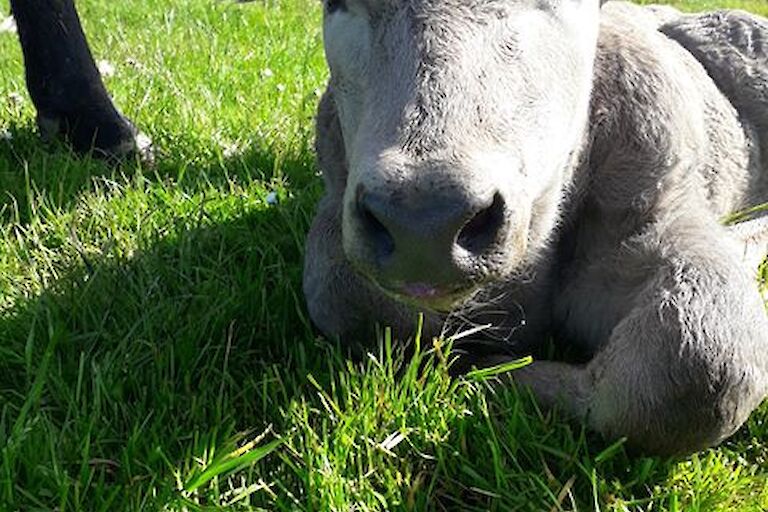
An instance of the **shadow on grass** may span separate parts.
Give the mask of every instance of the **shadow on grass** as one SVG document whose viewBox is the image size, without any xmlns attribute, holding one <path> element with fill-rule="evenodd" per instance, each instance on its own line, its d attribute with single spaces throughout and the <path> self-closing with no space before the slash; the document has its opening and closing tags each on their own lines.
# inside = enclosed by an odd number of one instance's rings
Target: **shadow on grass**
<svg viewBox="0 0 768 512">
<path fill-rule="evenodd" d="M 304 204 L 288 198 L 275 206 L 261 206 L 227 221 L 211 224 L 204 215 L 200 217 L 201 226 L 172 231 L 131 257 L 106 251 L 70 269 L 42 295 L 22 302 L 0 319 L 0 441 L 3 450 L 0 477 L 0 501 L 16 506 L 51 505 L 62 495 L 81 500 L 75 508 L 102 502 L 116 487 L 95 485 L 100 481 L 116 483 L 118 487 L 145 486 L 150 490 L 156 477 L 173 469 L 172 462 L 191 456 L 189 452 L 246 430 L 263 430 L 268 424 L 280 422 L 280 408 L 302 389 L 306 375 L 324 364 L 313 355 L 315 340 L 304 311 L 300 287 L 303 234 L 310 214 Z M 71 492 L 87 480 L 94 485 Z"/>
<path fill-rule="evenodd" d="M 279 148 L 265 146 L 257 141 L 241 148 L 223 148 L 187 135 L 172 134 L 173 140 L 161 140 L 156 147 L 156 161 L 152 164 L 143 164 L 133 157 L 121 162 L 110 162 L 89 156 L 76 154 L 63 142 L 43 142 L 33 125 L 12 126 L 10 140 L 0 140 L 0 221 L 4 218 L 23 223 L 33 217 L 36 204 L 42 200 L 55 209 L 65 210 L 71 207 L 82 193 L 93 189 L 94 183 L 100 180 L 125 182 L 138 174 L 149 183 L 172 179 L 174 186 L 186 192 L 194 192 L 209 186 L 224 187 L 231 178 L 256 179 L 264 181 L 287 178 L 297 187 L 304 188 L 316 182 L 314 153 L 308 140 L 300 140 L 297 147 L 283 151 Z M 179 150 L 171 154 L 163 145 Z"/>
</svg>

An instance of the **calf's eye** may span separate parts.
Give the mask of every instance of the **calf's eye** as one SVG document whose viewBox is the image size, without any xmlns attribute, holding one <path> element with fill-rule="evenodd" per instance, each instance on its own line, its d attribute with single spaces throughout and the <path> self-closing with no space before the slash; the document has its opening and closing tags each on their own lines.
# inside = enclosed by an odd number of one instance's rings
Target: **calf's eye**
<svg viewBox="0 0 768 512">
<path fill-rule="evenodd" d="M 327 0 L 325 1 L 327 12 L 331 14 L 340 10 L 346 10 L 346 5 L 345 0 Z"/>
</svg>

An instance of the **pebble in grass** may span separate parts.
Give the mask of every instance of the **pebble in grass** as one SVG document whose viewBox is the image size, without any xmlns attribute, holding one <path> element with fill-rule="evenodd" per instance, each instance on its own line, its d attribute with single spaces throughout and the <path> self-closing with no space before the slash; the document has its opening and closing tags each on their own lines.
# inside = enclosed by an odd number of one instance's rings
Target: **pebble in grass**
<svg viewBox="0 0 768 512">
<path fill-rule="evenodd" d="M 17 92 L 8 93 L 7 98 L 8 105 L 12 107 L 18 107 L 24 103 L 24 96 Z"/>
</svg>

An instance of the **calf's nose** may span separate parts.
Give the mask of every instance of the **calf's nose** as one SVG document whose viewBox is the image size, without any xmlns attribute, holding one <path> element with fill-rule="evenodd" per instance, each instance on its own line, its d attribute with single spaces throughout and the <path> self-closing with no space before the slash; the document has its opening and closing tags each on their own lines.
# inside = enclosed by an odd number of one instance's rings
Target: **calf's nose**
<svg viewBox="0 0 768 512">
<path fill-rule="evenodd" d="M 364 246 L 362 253 L 366 255 L 364 264 L 385 280 L 406 284 L 413 283 L 449 284 L 466 281 L 478 260 L 492 251 L 501 240 L 505 225 L 505 202 L 501 193 L 496 192 L 469 199 L 459 194 L 420 194 L 417 198 L 407 190 L 400 193 L 377 193 L 360 188 L 356 197 L 354 212 L 358 226 L 358 242 Z"/>
</svg>

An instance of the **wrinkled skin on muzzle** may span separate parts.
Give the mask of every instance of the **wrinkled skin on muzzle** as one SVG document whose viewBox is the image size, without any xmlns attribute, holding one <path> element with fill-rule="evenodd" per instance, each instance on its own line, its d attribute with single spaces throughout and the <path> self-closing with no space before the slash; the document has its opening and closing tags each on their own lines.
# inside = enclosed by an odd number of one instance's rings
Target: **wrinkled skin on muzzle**
<svg viewBox="0 0 768 512">
<path fill-rule="evenodd" d="M 325 49 L 331 73 L 330 85 L 343 137 L 347 168 L 342 217 L 342 236 L 345 255 L 358 272 L 397 298 L 429 309 L 450 310 L 480 288 L 534 262 L 552 230 L 572 152 L 584 136 L 597 34 L 598 0 L 416 0 L 347 0 L 326 2 L 324 22 Z"/>
</svg>

